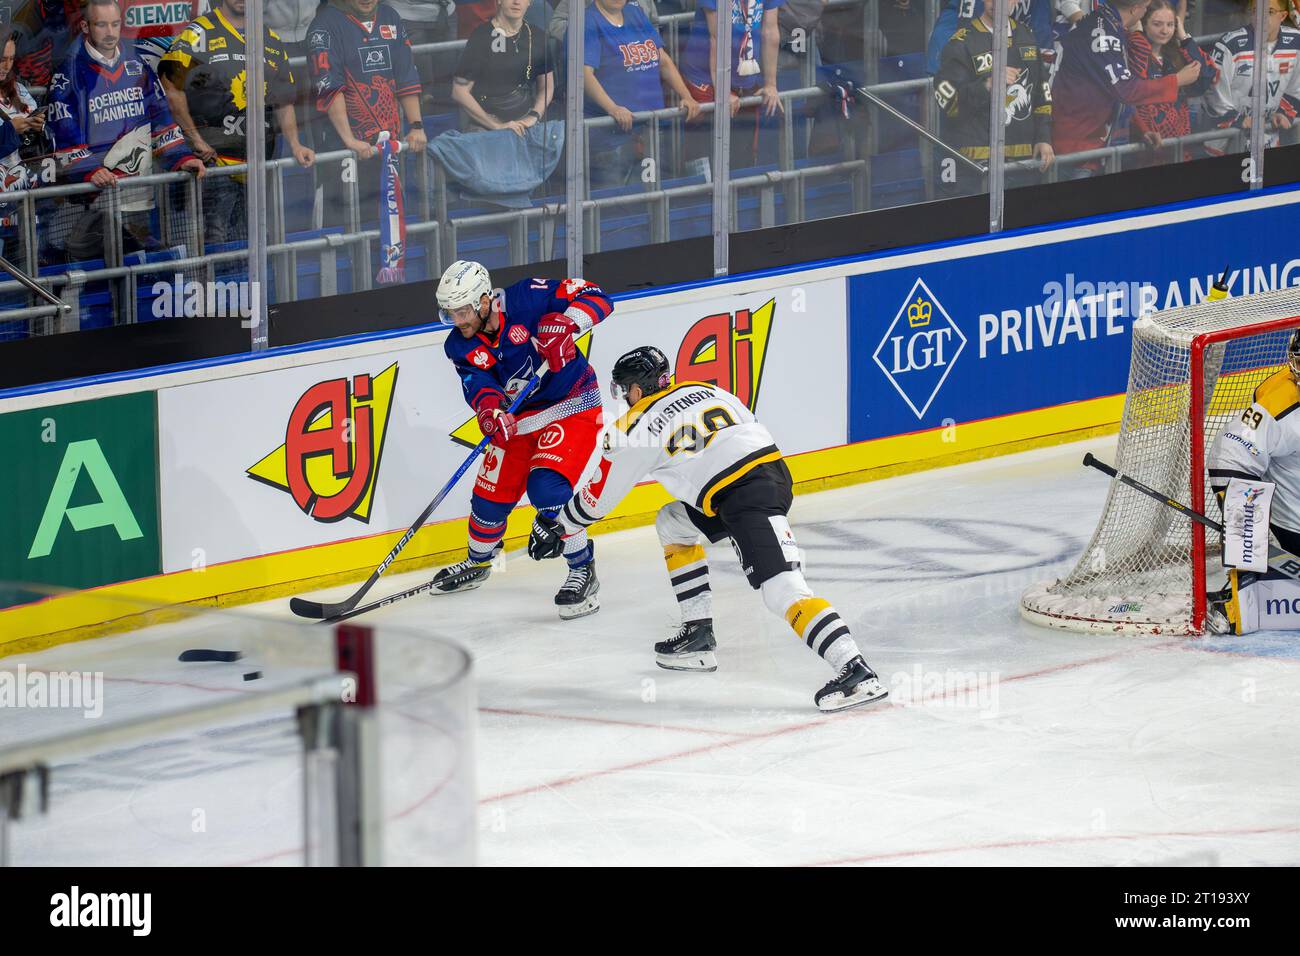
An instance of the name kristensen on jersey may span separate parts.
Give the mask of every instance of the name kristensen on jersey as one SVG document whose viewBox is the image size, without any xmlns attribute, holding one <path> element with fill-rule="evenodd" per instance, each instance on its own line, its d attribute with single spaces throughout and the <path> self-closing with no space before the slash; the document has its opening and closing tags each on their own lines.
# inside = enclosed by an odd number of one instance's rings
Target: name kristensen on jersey
<svg viewBox="0 0 1300 956">
<path fill-rule="evenodd" d="M 709 389 L 704 386 L 690 390 L 680 397 L 656 409 L 652 418 L 647 424 L 646 429 L 651 436 L 658 437 L 671 419 L 679 413 L 711 397 Z"/>
<path fill-rule="evenodd" d="M 607 430 L 605 438 L 605 447 L 608 451 L 611 445 L 618 447 L 638 447 L 662 444 L 666 439 L 665 429 L 683 412 L 713 397 L 714 393 L 713 387 L 705 383 L 684 383 L 674 387 L 658 398 L 652 399 L 643 411 L 633 416 L 630 409 L 619 427 Z"/>
</svg>

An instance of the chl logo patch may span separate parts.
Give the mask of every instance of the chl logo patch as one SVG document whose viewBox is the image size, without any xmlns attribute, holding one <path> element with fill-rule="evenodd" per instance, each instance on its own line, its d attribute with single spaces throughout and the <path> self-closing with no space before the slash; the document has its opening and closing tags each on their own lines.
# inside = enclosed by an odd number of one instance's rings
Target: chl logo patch
<svg viewBox="0 0 1300 956">
<path fill-rule="evenodd" d="M 529 337 L 528 329 L 521 325 L 513 325 L 509 330 L 507 334 L 509 341 L 516 345 L 521 345 L 528 341 Z"/>
</svg>

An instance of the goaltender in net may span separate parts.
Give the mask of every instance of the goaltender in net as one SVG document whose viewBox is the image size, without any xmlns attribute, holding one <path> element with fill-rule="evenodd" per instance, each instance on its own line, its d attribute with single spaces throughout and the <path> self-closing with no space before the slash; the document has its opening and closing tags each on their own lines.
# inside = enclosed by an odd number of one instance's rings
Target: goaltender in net
<svg viewBox="0 0 1300 956">
<path fill-rule="evenodd" d="M 659 349 L 645 345 L 623 355 L 613 366 L 611 389 L 616 399 L 625 399 L 631 408 L 604 432 L 600 467 L 554 517 L 539 511 L 529 541 L 529 556 L 539 560 L 566 554 L 566 539 L 585 534 L 586 528 L 611 512 L 639 481 L 652 476 L 677 498 L 659 510 L 655 524 L 683 622 L 675 638 L 655 644 L 657 663 L 668 670 L 717 670 L 708 567 L 700 535 L 714 543 L 730 538 L 751 586 L 760 591 L 766 607 L 787 621 L 799 638 L 833 668 L 837 676 L 817 692 L 813 701 L 823 711 L 836 711 L 884 699 L 888 693 L 860 653 L 848 627 L 829 602 L 813 594 L 801 573 L 798 549 L 787 519 L 792 499 L 792 476 L 770 433 L 736 396 L 712 384 L 688 381 L 671 384 L 668 360 Z"/>
<path fill-rule="evenodd" d="M 1225 588 L 1209 594 L 1206 625 L 1212 632 L 1241 634 L 1260 629 L 1292 629 L 1300 627 L 1300 552 L 1300 328 L 1289 339 L 1286 365 L 1255 387 L 1251 405 L 1228 423 L 1214 444 L 1207 466 L 1209 478 L 1224 513 L 1223 557 L 1230 576 Z M 1269 550 L 1268 541 L 1270 531 L 1282 548 Z"/>
</svg>

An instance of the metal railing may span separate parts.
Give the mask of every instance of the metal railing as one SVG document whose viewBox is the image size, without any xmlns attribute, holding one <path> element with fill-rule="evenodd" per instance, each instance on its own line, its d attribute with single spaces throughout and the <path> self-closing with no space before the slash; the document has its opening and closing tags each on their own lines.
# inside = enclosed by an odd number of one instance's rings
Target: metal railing
<svg viewBox="0 0 1300 956">
<path fill-rule="evenodd" d="M 850 180 L 853 212 L 872 209 L 872 167 L 884 115 L 907 124 L 917 135 L 920 198 L 935 199 L 934 151 L 941 148 L 931 76 L 889 83 L 869 83 L 864 89 L 873 95 L 859 106 L 879 114 L 866 126 L 866 141 L 844 140 L 836 160 L 797 168 L 796 155 L 806 155 L 810 124 L 803 125 L 805 150 L 798 149 L 794 103 L 822 103 L 829 95 L 815 84 L 819 56 L 815 33 L 800 63 L 804 86 L 780 93 L 785 109 L 779 116 L 776 169 L 735 179 L 728 186 L 731 231 L 740 228 L 739 196 L 757 193 L 759 228 L 778 224 L 776 197 L 782 198 L 786 222 L 804 221 L 809 181 L 834 177 Z M 38 294 L 55 296 L 60 305 L 36 304 L 0 312 L 0 320 L 25 320 L 61 331 L 80 326 L 79 297 L 90 282 L 113 281 L 115 320 L 125 324 L 140 320 L 138 286 L 150 276 L 182 274 L 215 282 L 220 267 L 248 260 L 245 247 L 209 252 L 203 237 L 203 190 L 192 174 L 176 172 L 132 178 L 129 189 L 152 189 L 159 209 L 176 203 L 187 231 L 178 237 L 174 218 L 162 215 L 162 245 L 174 248 L 177 258 L 128 263 L 122 249 L 120 211 L 110 202 L 103 267 L 35 278 Z M 407 225 L 408 235 L 425 237 L 431 276 L 457 255 L 465 230 L 504 227 L 512 264 L 555 258 L 556 225 L 568 216 L 567 203 L 543 201 L 529 209 L 459 216 L 452 214 L 447 177 L 435 157 L 407 158 L 408 195 L 418 220 Z M 338 292 L 339 256 L 350 256 L 354 290 L 372 287 L 371 253 L 379 230 L 361 228 L 372 212 L 362 209 L 356 176 L 344 177 L 341 233 L 289 239 L 286 178 L 298 165 L 289 157 L 267 162 L 267 250 L 279 302 L 299 298 L 299 258 L 310 255 L 319 258 L 321 295 Z M 654 175 L 643 181 L 642 189 L 618 195 L 593 195 L 588 185 L 581 203 L 586 251 L 601 251 L 601 216 L 618 210 L 644 208 L 649 214 L 650 242 L 671 240 L 671 204 L 713 192 L 710 181 L 665 186 L 666 155 L 681 160 L 686 132 L 684 111 L 675 106 L 632 114 L 644 128 Z M 26 270 L 34 275 L 38 265 L 36 221 L 38 206 L 102 193 L 87 182 L 3 194 L 4 205 L 19 209 Z M 1148 151 L 1144 144 L 1131 144 L 1060 157 L 1045 179 L 1056 182 L 1070 168 L 1100 160 L 1106 173 L 1119 170 L 1126 158 Z M 875 4 L 858 0 L 829 0 L 828 9 L 863 8 L 864 74 L 878 75 L 878 12 Z M 1228 138 L 1240 144 L 1240 131 L 1212 131 L 1166 141 L 1179 162 L 1187 146 Z M 695 16 L 690 12 L 660 17 L 666 47 L 680 51 L 682 27 Z M 351 150 L 317 153 L 312 186 L 326 168 L 354 159 Z M 882 102 L 882 98 L 916 95 L 915 121 Z M 456 52 L 466 44 L 460 39 L 415 46 L 416 54 Z M 247 164 L 208 168 L 207 177 L 246 175 Z M 614 127 L 611 116 L 584 118 L 585 132 Z M 34 290 L 17 282 L 0 282 L 0 294 Z M 1007 163 L 1009 170 L 1031 170 L 1033 160 Z M 585 169 L 591 169 L 589 139 L 584 135 Z M 742 107 L 756 107 L 762 100 L 756 96 L 743 99 Z M 714 112 L 714 104 L 701 104 L 704 115 Z M 317 212 L 310 222 L 318 230 L 322 220 Z M 534 255 L 532 227 L 538 225 Z"/>
</svg>

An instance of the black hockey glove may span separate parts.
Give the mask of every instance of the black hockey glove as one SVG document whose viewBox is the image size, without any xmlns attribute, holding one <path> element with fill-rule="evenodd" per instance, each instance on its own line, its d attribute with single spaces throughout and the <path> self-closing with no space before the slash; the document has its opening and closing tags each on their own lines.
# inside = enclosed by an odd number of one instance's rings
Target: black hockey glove
<svg viewBox="0 0 1300 956">
<path fill-rule="evenodd" d="M 528 545 L 528 555 L 535 560 L 542 560 L 560 557 L 564 550 L 563 531 L 559 522 L 554 518 L 538 513 L 535 518 Z"/>
</svg>

